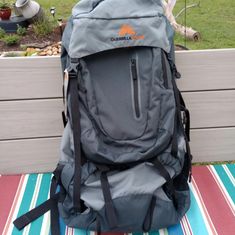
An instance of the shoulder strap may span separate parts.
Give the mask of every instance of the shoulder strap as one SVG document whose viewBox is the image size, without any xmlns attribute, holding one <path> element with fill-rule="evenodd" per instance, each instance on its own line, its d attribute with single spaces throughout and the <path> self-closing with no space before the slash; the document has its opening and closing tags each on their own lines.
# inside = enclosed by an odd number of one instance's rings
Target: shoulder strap
<svg viewBox="0 0 235 235">
<path fill-rule="evenodd" d="M 78 82 L 80 74 L 80 64 L 79 59 L 77 59 L 71 58 L 70 65 L 68 69 L 69 81 L 69 91 L 71 99 L 71 113 L 69 114 L 71 119 L 72 129 L 73 133 L 74 149 L 74 164 L 75 168 L 74 173 L 74 177 L 73 200 L 73 204 L 74 212 L 81 212 L 82 208 L 81 199 L 80 201 L 81 187 L 81 172 L 82 160 L 84 160 L 84 156 L 82 156 L 81 145 L 81 136 L 80 115 L 79 103 Z"/>
</svg>

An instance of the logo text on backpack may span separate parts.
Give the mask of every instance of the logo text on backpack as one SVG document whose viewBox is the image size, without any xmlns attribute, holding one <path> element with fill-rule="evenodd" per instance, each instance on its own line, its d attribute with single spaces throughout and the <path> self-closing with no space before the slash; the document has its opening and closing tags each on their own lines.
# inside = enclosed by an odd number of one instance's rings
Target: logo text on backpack
<svg viewBox="0 0 235 235">
<path fill-rule="evenodd" d="M 112 36 L 111 41 L 120 41 L 137 40 L 142 40 L 146 37 L 143 35 L 137 35 L 136 31 L 131 26 L 127 24 L 123 24 L 120 29 L 119 32 L 119 37 L 113 37 Z"/>
</svg>

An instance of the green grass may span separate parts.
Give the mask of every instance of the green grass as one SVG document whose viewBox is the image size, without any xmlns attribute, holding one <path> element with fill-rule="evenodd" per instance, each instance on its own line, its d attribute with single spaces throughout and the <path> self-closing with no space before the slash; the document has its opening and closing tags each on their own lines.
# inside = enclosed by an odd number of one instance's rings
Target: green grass
<svg viewBox="0 0 235 235">
<path fill-rule="evenodd" d="M 50 8 L 52 7 L 56 7 L 56 13 L 55 17 L 58 18 L 67 19 L 71 14 L 72 9 L 74 5 L 79 1 L 77 0 L 37 0 L 37 1 L 44 9 L 49 16 L 50 12 Z"/>
<path fill-rule="evenodd" d="M 187 5 L 200 2 L 200 7 L 192 8 L 188 9 L 186 17 L 187 21 L 187 26 L 189 26 L 200 32 L 202 37 L 201 41 L 197 42 L 186 41 L 186 46 L 191 49 L 198 49 L 221 48 L 235 48 L 235 0 L 187 0 Z M 184 0 L 178 0 L 176 6 L 174 10 L 175 16 L 184 6 Z M 175 39 L 175 43 L 179 44 L 184 45 L 184 36 L 176 35 Z M 184 24 L 184 13 L 177 19 L 178 23 Z"/>
<path fill-rule="evenodd" d="M 235 164 L 235 161 L 217 161 L 215 162 L 202 162 L 192 163 L 193 166 L 210 165 L 215 165 L 230 164 Z"/>
<path fill-rule="evenodd" d="M 187 0 L 187 5 L 194 3 L 198 3 L 200 1 L 200 7 L 192 8 L 187 10 L 187 26 L 190 26 L 201 33 L 202 39 L 198 42 L 186 41 L 186 46 L 191 49 L 198 49 L 221 48 L 235 48 L 235 0 Z M 56 18 L 60 18 L 67 19 L 71 13 L 71 9 L 79 0 L 37 0 L 44 8 L 48 15 L 50 12 L 50 7 L 54 6 L 57 9 L 56 14 Z M 177 13 L 184 7 L 184 0 L 177 0 L 177 3 L 174 12 Z M 179 44 L 184 45 L 184 39 L 181 35 L 176 35 L 175 39 L 175 43 Z M 184 14 L 182 14 L 177 20 L 179 23 L 184 24 Z"/>
</svg>

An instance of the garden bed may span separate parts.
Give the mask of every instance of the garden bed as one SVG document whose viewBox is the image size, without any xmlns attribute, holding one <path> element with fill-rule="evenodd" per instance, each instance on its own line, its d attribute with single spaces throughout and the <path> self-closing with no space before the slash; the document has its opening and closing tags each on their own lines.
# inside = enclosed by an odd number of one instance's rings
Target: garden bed
<svg viewBox="0 0 235 235">
<path fill-rule="evenodd" d="M 19 43 L 16 44 L 11 46 L 7 46 L 3 41 L 0 41 L 0 54 L 1 52 L 12 51 L 24 51 L 25 49 L 24 45 L 33 44 L 33 43 L 38 44 L 45 44 L 45 45 L 57 43 L 57 42 L 61 41 L 61 35 L 58 27 L 49 34 L 44 36 L 39 36 L 33 31 L 31 27 L 27 30 L 27 34 L 20 39 Z"/>
</svg>

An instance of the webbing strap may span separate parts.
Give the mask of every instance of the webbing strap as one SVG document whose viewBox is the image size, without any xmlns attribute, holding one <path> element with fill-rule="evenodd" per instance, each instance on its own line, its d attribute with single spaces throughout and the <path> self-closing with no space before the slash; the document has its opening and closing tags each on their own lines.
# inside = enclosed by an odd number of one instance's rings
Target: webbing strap
<svg viewBox="0 0 235 235">
<path fill-rule="evenodd" d="M 164 188 L 165 192 L 169 198 L 171 198 L 173 201 L 174 203 L 174 198 L 175 190 L 173 182 L 173 180 L 170 175 L 168 171 L 165 168 L 159 161 L 160 160 L 156 159 L 155 160 L 151 162 L 153 163 L 155 167 L 163 178 L 166 180 L 165 184 L 163 186 L 163 190 Z"/>
<path fill-rule="evenodd" d="M 183 131 L 185 135 L 186 142 L 190 141 L 189 140 L 187 136 L 186 135 L 185 130 L 183 124 L 181 120 L 181 106 L 184 106 L 186 111 L 186 109 L 185 104 L 182 96 L 180 92 L 177 87 L 175 80 L 174 78 L 172 81 L 172 82 L 175 95 L 177 110 L 177 116 L 180 127 Z M 188 113 L 188 128 L 187 126 L 188 130 L 190 128 L 189 125 L 190 119 L 189 112 L 187 109 L 187 112 L 186 116 Z M 189 136 L 189 133 L 188 134 Z"/>
<path fill-rule="evenodd" d="M 187 109 L 182 95 L 180 91 L 177 88 L 180 100 L 181 110 L 184 112 L 185 116 L 184 125 L 185 123 L 185 133 L 188 141 L 190 141 L 190 113 L 188 109 Z"/>
<path fill-rule="evenodd" d="M 150 231 L 152 223 L 153 215 L 156 204 L 156 196 L 153 195 L 151 200 L 150 205 L 146 214 L 146 216 L 144 220 L 143 227 L 143 231 L 147 233 L 148 232 Z"/>
<path fill-rule="evenodd" d="M 50 210 L 51 212 L 51 235 L 56 235 L 60 234 L 59 215 L 58 207 L 58 203 L 61 199 L 62 202 L 64 199 L 63 189 L 62 184 L 60 187 L 60 192 L 56 193 L 57 189 L 57 186 L 61 184 L 61 180 L 60 181 L 61 173 L 61 172 L 64 166 L 59 164 L 53 173 L 54 175 L 51 181 L 50 194 L 50 198 L 46 201 L 40 205 L 23 215 L 16 219 L 13 223 L 19 231 L 20 230 L 21 230 L 26 226 Z"/>
<path fill-rule="evenodd" d="M 153 161 L 151 161 L 154 165 L 156 169 L 157 169 L 159 173 L 166 181 L 166 182 L 170 182 L 172 180 L 170 175 L 169 173 L 165 168 L 156 157 Z"/>
<path fill-rule="evenodd" d="M 180 104 L 179 96 L 178 91 L 178 89 L 176 85 L 175 78 L 173 77 L 172 81 L 174 94 L 176 107 L 175 116 L 174 130 L 172 144 L 172 148 L 171 152 L 173 156 L 177 158 L 178 154 L 178 146 L 177 133 L 178 123 L 182 128 L 181 121 Z"/>
<path fill-rule="evenodd" d="M 189 142 L 190 140 L 190 124 L 191 126 L 190 119 L 190 113 L 188 109 L 185 109 L 186 119 L 186 124 L 185 129 L 186 135 L 188 139 Z"/>
<path fill-rule="evenodd" d="M 186 117 L 188 122 L 185 130 L 182 122 L 181 119 L 181 105 L 185 107 L 185 109 L 186 109 L 184 101 L 180 91 L 178 90 L 175 79 L 173 77 L 172 81 L 175 98 L 176 102 L 177 118 L 178 122 L 180 126 L 181 130 L 183 130 L 183 132 L 186 144 L 186 149 L 187 155 L 189 159 L 188 159 L 190 163 L 189 162 L 190 167 L 189 172 L 189 181 L 191 181 L 191 171 L 192 171 L 191 167 L 191 163 L 192 157 L 190 148 L 189 144 L 190 130 L 190 117 L 188 109 L 186 112 Z"/>
<path fill-rule="evenodd" d="M 177 158 L 178 154 L 178 146 L 177 131 L 177 126 L 178 120 L 177 111 L 175 111 L 174 123 L 174 127 L 172 139 L 172 143 L 171 154 L 173 157 Z"/>
<path fill-rule="evenodd" d="M 154 165 L 154 166 L 158 171 L 159 173 L 165 180 L 166 181 L 163 187 L 165 189 L 165 193 L 172 199 L 174 203 L 174 195 L 175 191 L 174 188 L 173 181 L 169 173 L 157 158 L 155 158 L 155 159 L 151 161 Z M 149 207 L 144 220 L 143 225 L 143 231 L 145 232 L 149 232 L 151 228 L 153 215 L 156 204 L 156 197 L 153 193 Z"/>
<path fill-rule="evenodd" d="M 171 66 L 172 76 L 172 80 L 174 95 L 175 96 L 176 108 L 175 123 L 173 136 L 172 143 L 172 150 L 171 152 L 173 156 L 177 157 L 178 152 L 177 133 L 176 135 L 177 131 L 178 123 L 184 132 L 184 127 L 181 120 L 181 105 L 183 105 L 186 109 L 185 104 L 183 98 L 180 92 L 177 87 L 175 80 L 181 78 L 181 75 L 177 70 L 176 66 L 170 53 L 169 52 L 166 56 L 169 62 L 170 68 Z M 186 137 L 189 137 L 189 131 L 188 132 L 188 133 L 184 133 L 186 138 L 186 144 L 189 148 L 189 144 L 187 143 L 189 140 L 190 139 Z M 189 125 L 187 126 L 188 130 L 189 130 Z M 186 115 L 190 113 L 188 111 L 188 113 Z"/>
<path fill-rule="evenodd" d="M 78 82 L 78 72 L 73 70 L 69 72 L 69 90 L 71 98 L 71 111 L 70 118 L 71 116 L 73 134 L 74 146 L 74 154 L 75 158 L 74 162 L 75 164 L 74 179 L 73 203 L 74 211 L 77 212 L 81 212 L 81 200 L 80 202 L 81 187 L 81 141 L 80 143 L 81 135 L 80 116 L 79 103 Z"/>
<path fill-rule="evenodd" d="M 62 119 L 64 127 L 65 127 L 67 123 L 67 119 L 64 111 L 62 113 Z"/>
<path fill-rule="evenodd" d="M 101 225 L 100 218 L 97 212 L 96 221 L 96 233 L 97 235 L 101 235 Z"/>
<path fill-rule="evenodd" d="M 181 92 L 177 89 L 179 88 L 175 87 L 176 91 L 174 92 L 178 93 L 179 98 L 179 102 L 176 107 L 175 119 L 173 136 L 172 141 L 172 147 L 171 154 L 176 157 L 177 157 L 178 151 L 177 134 L 177 126 L 178 121 L 182 122 L 178 119 L 182 117 L 180 116 L 179 118 L 179 113 L 178 109 L 181 111 L 183 111 L 185 116 L 184 117 L 183 123 L 185 126 L 184 130 L 187 138 L 187 141 L 190 141 L 190 113 L 188 109 L 187 109 L 183 98 Z M 180 108 L 178 108 L 178 106 L 179 104 Z M 176 95 L 177 97 L 177 94 Z"/>
<path fill-rule="evenodd" d="M 15 220 L 13 223 L 19 231 L 20 230 L 21 230 L 26 226 L 50 210 L 56 206 L 57 208 L 57 203 L 59 196 L 59 192 L 52 197 L 37 207 L 28 212 Z M 60 233 L 52 233 L 52 235 L 57 235 Z"/>
<path fill-rule="evenodd" d="M 52 206 L 51 209 L 50 217 L 51 221 L 51 235 L 56 235 L 60 234 L 59 214 L 58 205 L 59 197 L 58 196 L 57 200 L 53 200 Z M 53 198 L 56 193 L 57 188 L 58 184 L 57 176 L 54 176 L 52 179 L 52 181 L 50 191 L 50 198 Z"/>
<path fill-rule="evenodd" d="M 103 193 L 105 204 L 105 211 L 109 226 L 110 226 L 110 229 L 117 227 L 118 223 L 117 217 L 115 211 L 115 210 L 112 199 L 110 190 L 110 186 L 108 180 L 107 173 L 105 172 L 101 172 L 100 178 L 101 182 L 101 186 Z"/>
<path fill-rule="evenodd" d="M 181 129 L 184 131 L 183 122 L 182 124 L 181 117 L 181 106 L 185 107 L 186 110 L 185 102 L 184 101 L 181 93 L 177 87 L 175 79 L 175 77 L 173 77 L 172 82 L 173 88 L 175 99 L 176 105 L 177 119 Z M 174 72 L 173 70 L 173 74 L 179 72 Z M 186 140 L 188 140 L 187 138 Z"/>
</svg>

